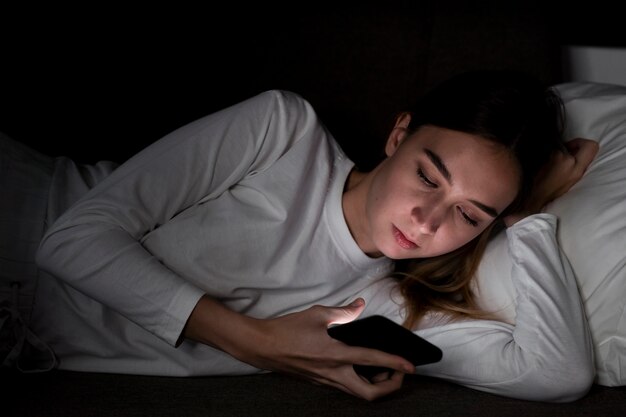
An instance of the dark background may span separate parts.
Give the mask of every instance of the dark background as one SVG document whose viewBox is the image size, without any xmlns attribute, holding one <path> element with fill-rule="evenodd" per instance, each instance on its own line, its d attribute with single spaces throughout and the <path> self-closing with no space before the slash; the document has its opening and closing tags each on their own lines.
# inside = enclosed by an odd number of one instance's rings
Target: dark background
<svg viewBox="0 0 626 417">
<path fill-rule="evenodd" d="M 20 8 L 3 6 L 0 12 L 0 131 L 51 155 L 65 155 L 87 164 L 104 158 L 120 162 L 178 126 L 268 89 L 294 90 L 309 100 L 349 155 L 365 170 L 376 163 L 394 115 L 439 81 L 467 69 L 491 67 L 527 70 L 551 85 L 563 80 L 559 46 L 566 44 L 626 45 L 617 23 L 619 12 L 595 2 L 592 10 L 567 5 L 563 8 L 537 1 L 390 1 L 265 3 L 261 5 L 207 3 L 200 8 L 152 4 L 133 8 L 103 2 L 95 5 L 49 6 L 26 5 Z"/>
</svg>

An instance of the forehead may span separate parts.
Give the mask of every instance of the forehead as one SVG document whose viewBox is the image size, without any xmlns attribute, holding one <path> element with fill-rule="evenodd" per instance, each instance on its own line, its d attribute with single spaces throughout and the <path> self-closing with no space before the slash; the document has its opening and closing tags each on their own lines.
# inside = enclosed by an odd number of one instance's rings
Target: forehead
<svg viewBox="0 0 626 417">
<path fill-rule="evenodd" d="M 433 160 L 428 156 L 430 152 L 438 157 L 450 174 L 451 189 L 466 198 L 478 200 L 486 204 L 492 205 L 501 211 L 514 199 L 518 191 L 520 179 L 520 172 L 517 162 L 511 152 L 501 145 L 478 136 L 452 130 L 430 126 L 424 126 L 407 138 L 403 152 L 407 151 L 426 161 Z"/>
<path fill-rule="evenodd" d="M 473 157 L 478 159 L 494 156 L 514 159 L 512 154 L 502 145 L 479 136 L 459 131 L 427 125 L 422 127 L 410 135 L 405 142 L 412 144 L 413 150 L 419 150 L 420 148 L 439 149 L 450 156 L 458 156 Z"/>
</svg>

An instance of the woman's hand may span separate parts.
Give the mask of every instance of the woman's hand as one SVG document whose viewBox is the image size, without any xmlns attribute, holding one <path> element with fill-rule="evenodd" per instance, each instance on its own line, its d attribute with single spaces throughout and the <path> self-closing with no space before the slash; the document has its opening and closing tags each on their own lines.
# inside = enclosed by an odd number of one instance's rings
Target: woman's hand
<svg viewBox="0 0 626 417">
<path fill-rule="evenodd" d="M 333 307 L 315 306 L 303 311 L 271 319 L 254 319 L 231 311 L 214 300 L 204 297 L 194 311 L 186 330 L 186 336 L 213 346 L 228 353 L 234 357 L 258 368 L 294 375 L 321 384 L 329 385 L 351 394 L 371 401 L 391 393 L 401 387 L 405 373 L 414 373 L 415 367 L 407 360 L 398 356 L 371 349 L 349 346 L 330 337 L 327 332 L 328 325 L 350 322 L 359 316 L 365 305 L 363 299 L 358 299 L 350 305 L 343 307 Z M 352 364 L 379 366 L 396 370 L 387 378 L 380 375 L 370 381 L 356 374 Z M 207 328 L 201 325 L 207 321 L 199 320 L 199 310 L 204 308 L 203 304 L 208 302 L 213 311 Z"/>
<path fill-rule="evenodd" d="M 595 141 L 581 138 L 576 138 L 565 143 L 568 152 L 555 151 L 547 164 L 539 174 L 535 183 L 531 197 L 522 212 L 512 214 L 504 218 L 505 223 L 508 227 L 527 216 L 540 212 L 543 207 L 565 193 L 582 178 L 588 167 L 597 154 L 599 147 Z"/>
</svg>

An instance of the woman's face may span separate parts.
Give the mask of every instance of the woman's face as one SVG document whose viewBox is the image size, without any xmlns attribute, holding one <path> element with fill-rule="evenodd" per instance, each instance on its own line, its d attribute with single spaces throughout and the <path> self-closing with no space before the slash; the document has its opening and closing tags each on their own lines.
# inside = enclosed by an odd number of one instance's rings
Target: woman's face
<svg viewBox="0 0 626 417">
<path fill-rule="evenodd" d="M 363 251 L 373 257 L 384 255 L 393 259 L 420 258 L 436 256 L 455 250 L 479 235 L 515 198 L 519 185 L 519 169 L 513 157 L 505 148 L 477 136 L 432 126 L 425 126 L 409 136 L 402 127 L 397 125 L 389 139 L 386 149 L 387 157 L 383 162 L 365 177 L 360 197 L 365 209 L 355 218 L 346 213 L 349 226 L 357 242 Z"/>
</svg>

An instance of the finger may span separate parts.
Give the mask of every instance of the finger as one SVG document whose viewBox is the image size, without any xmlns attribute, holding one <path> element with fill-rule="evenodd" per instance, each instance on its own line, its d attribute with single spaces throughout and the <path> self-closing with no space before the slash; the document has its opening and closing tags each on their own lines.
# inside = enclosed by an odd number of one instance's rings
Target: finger
<svg viewBox="0 0 626 417">
<path fill-rule="evenodd" d="M 357 397 L 362 397 L 361 393 L 364 388 L 359 388 L 359 383 L 369 385 L 371 382 L 357 374 L 356 373 L 352 365 L 347 365 L 340 368 L 336 368 L 330 373 L 325 375 L 319 374 L 308 376 L 315 384 L 326 385 L 339 389 L 342 391 Z"/>
<path fill-rule="evenodd" d="M 349 346 L 342 344 L 346 348 L 337 350 L 339 360 L 348 363 L 369 366 L 388 368 L 399 372 L 411 374 L 415 372 L 415 366 L 408 360 L 400 356 L 373 349 L 354 346 Z"/>
<path fill-rule="evenodd" d="M 362 385 L 360 384 L 354 387 L 349 387 L 349 389 L 354 390 L 360 397 L 370 401 L 372 401 L 390 394 L 398 390 L 402 387 L 404 376 L 404 374 L 399 372 L 395 372 L 391 374 L 390 378 L 384 380 Z"/>
<path fill-rule="evenodd" d="M 377 382 L 371 382 L 357 375 L 351 367 L 345 369 L 341 374 L 335 375 L 338 379 L 338 381 L 321 378 L 318 379 L 319 382 L 339 389 L 354 396 L 370 401 L 375 400 L 396 391 L 402 387 L 404 374 L 395 372 L 387 379 Z"/>
<path fill-rule="evenodd" d="M 371 380 L 372 383 L 376 383 L 384 381 L 390 379 L 390 378 L 393 373 L 389 372 L 382 372 L 372 377 Z"/>
<path fill-rule="evenodd" d="M 398 372 L 394 372 L 389 375 L 388 381 L 394 381 L 401 386 L 402 386 L 404 379 L 406 374 Z"/>
<path fill-rule="evenodd" d="M 363 298 L 358 298 L 350 304 L 346 306 L 328 308 L 327 310 L 329 317 L 328 325 L 335 324 L 342 324 L 347 323 L 353 321 L 359 317 L 365 307 L 365 302 Z"/>
</svg>

